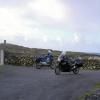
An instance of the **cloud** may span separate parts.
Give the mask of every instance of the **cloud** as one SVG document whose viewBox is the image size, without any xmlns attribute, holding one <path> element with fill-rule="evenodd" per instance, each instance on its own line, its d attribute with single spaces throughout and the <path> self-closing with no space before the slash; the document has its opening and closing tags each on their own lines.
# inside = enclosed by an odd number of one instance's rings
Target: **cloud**
<svg viewBox="0 0 100 100">
<path fill-rule="evenodd" d="M 43 19 L 41 19 L 41 16 L 43 15 L 45 16 L 44 19 L 44 21 L 46 16 L 48 20 L 49 17 L 55 20 L 57 19 L 58 20 L 62 19 L 62 21 L 64 16 L 65 18 L 65 12 L 63 11 L 64 9 L 62 5 L 58 2 L 55 0 L 48 1 L 48 2 L 44 0 L 42 0 L 42 5 L 40 0 L 31 0 L 25 5 L 27 6 L 9 7 L 5 7 L 5 6 L 0 8 L 0 36 L 3 36 L 2 40 L 3 39 L 7 37 L 9 38 L 6 40 L 11 40 L 11 37 L 13 41 L 13 37 L 15 40 L 16 35 L 18 35 L 22 34 L 23 37 L 25 41 L 27 41 L 33 38 L 33 39 L 35 38 L 39 39 L 44 38 L 43 36 L 47 34 L 49 34 L 50 34 L 48 30 L 47 31 L 46 33 L 45 29 L 47 28 L 43 29 L 43 24 L 46 22 L 41 22 Z M 37 5 L 38 8 L 40 6 L 38 5 L 41 5 L 42 8 L 41 9 L 39 8 L 40 12 L 39 10 L 40 15 L 39 13 L 38 18 L 39 16 L 40 20 L 35 19 L 34 16 L 35 14 L 37 17 L 36 13 L 35 12 L 38 12 L 37 10 L 39 9 L 37 8 L 33 8 L 32 6 L 33 5 Z M 26 16 L 29 16 L 33 17 L 33 19 L 29 19 L 31 18 Z M 43 7 L 47 7 L 48 5 L 47 11 L 44 10 L 47 10 Z M 28 15 L 28 12 L 32 12 L 33 13 Z M 53 36 L 49 35 L 49 38 L 53 38 L 51 37 Z M 50 24 L 49 22 L 46 23 Z M 52 7 L 53 4 L 53 9 Z M 35 9 L 36 11 L 34 12 Z M 55 17 L 56 14 L 56 19 Z M 31 5 L 29 4 L 33 4 Z M 33 6 L 35 7 L 36 7 L 36 6 Z M 59 19 L 58 17 L 59 15 Z"/>
<path fill-rule="evenodd" d="M 23 22 L 24 22 L 22 18 L 21 19 L 20 9 L 12 9 L 8 8 L 10 9 L 6 8 L 0 8 L 0 33 L 3 34 L 13 35 L 19 33 L 23 33 L 21 32 L 26 33 L 26 30 L 28 33 L 28 26 L 26 29 L 26 27 Z"/>
<path fill-rule="evenodd" d="M 76 32 L 76 33 L 73 34 L 73 39 L 74 37 L 73 42 L 74 43 L 79 43 L 83 40 L 81 36 L 81 34 L 80 34 Z"/>
<path fill-rule="evenodd" d="M 76 3 L 75 4 L 70 1 L 70 3 L 68 3 L 68 0 L 65 2 L 62 0 L 21 0 L 23 1 L 17 0 L 9 0 L 9 2 L 6 0 L 6 2 L 2 0 L 1 2 L 0 0 L 0 41 L 3 41 L 5 38 L 8 42 L 13 43 L 14 43 L 30 47 L 48 48 L 63 50 L 75 50 L 82 51 L 82 50 L 86 51 L 99 50 L 97 46 L 99 46 L 100 42 L 99 37 L 100 37 L 99 32 L 100 34 L 99 21 L 98 17 L 95 17 L 97 15 L 94 15 L 88 12 L 86 9 L 90 8 L 89 7 L 84 9 L 83 4 L 82 6 L 83 2 L 80 6 L 78 5 L 82 2 L 81 1 Z M 94 7 L 95 11 L 97 11 Z M 96 14 L 99 15 L 99 13 Z M 86 16 L 85 14 L 86 12 Z"/>
<path fill-rule="evenodd" d="M 64 20 L 67 16 L 66 15 L 65 8 L 63 4 L 61 4 L 61 2 L 57 0 L 34 0 L 28 4 L 28 7 L 32 9 L 37 15 L 42 16 L 48 16 L 46 17 L 51 18 L 57 21 L 63 21 L 61 20 L 65 21 Z"/>
</svg>

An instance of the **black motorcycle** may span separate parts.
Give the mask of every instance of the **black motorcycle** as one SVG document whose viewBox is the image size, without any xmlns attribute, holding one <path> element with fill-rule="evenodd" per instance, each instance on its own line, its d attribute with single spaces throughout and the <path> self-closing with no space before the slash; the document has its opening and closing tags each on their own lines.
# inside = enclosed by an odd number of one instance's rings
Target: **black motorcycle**
<svg viewBox="0 0 100 100">
<path fill-rule="evenodd" d="M 76 59 L 77 60 L 68 59 L 66 60 L 62 60 L 58 62 L 57 63 L 55 69 L 55 74 L 58 75 L 62 72 L 71 72 L 71 70 L 74 74 L 78 74 L 80 69 L 81 66 L 82 68 L 83 64 L 82 60 Z"/>
</svg>

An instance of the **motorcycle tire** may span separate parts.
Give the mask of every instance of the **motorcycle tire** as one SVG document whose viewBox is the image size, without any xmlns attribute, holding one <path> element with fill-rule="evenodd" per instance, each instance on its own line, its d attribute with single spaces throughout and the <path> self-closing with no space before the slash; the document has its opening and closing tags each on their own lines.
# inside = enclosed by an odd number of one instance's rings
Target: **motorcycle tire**
<svg viewBox="0 0 100 100">
<path fill-rule="evenodd" d="M 78 74 L 79 72 L 79 68 L 75 68 L 73 71 L 74 74 Z"/>
<path fill-rule="evenodd" d="M 52 63 L 50 66 L 51 69 L 55 69 L 55 63 Z"/>
<path fill-rule="evenodd" d="M 36 64 L 36 69 L 40 69 L 42 67 L 40 65 Z"/>
<path fill-rule="evenodd" d="M 55 69 L 55 73 L 56 75 L 60 75 L 60 70 L 57 66 Z"/>
</svg>

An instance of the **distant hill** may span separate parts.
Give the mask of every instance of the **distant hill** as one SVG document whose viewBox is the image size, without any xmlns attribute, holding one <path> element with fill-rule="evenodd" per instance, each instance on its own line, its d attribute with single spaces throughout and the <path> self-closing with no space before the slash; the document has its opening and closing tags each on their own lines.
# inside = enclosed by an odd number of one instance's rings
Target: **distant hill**
<svg viewBox="0 0 100 100">
<path fill-rule="evenodd" d="M 34 56 L 42 54 L 46 54 L 48 50 L 49 49 L 43 49 L 39 48 L 41 49 L 37 48 L 30 48 L 26 47 L 13 44 L 5 43 L 7 44 L 1 43 L 0 46 L 0 48 L 6 50 L 4 51 L 18 54 L 25 54 Z M 100 54 L 95 54 L 97 53 L 93 54 L 95 53 L 89 53 L 79 52 L 75 52 L 69 51 L 68 50 L 67 55 L 74 57 L 80 56 L 83 57 L 97 56 L 99 56 L 100 58 Z M 53 50 L 52 50 L 54 55 L 56 56 L 60 54 L 61 51 Z"/>
<path fill-rule="evenodd" d="M 0 44 L 0 48 L 5 50 L 7 52 L 15 53 L 20 54 L 24 54 L 33 55 L 36 56 L 34 55 L 46 54 L 47 53 L 49 49 L 33 48 L 30 48 L 26 47 L 13 44 L 6 43 L 6 45 L 2 43 Z M 60 54 L 60 51 L 52 50 L 53 51 L 55 55 Z"/>
</svg>

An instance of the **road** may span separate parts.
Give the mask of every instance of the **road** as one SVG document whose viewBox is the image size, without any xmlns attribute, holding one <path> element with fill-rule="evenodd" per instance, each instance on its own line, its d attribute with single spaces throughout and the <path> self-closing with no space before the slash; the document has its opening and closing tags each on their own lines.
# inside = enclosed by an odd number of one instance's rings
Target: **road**
<svg viewBox="0 0 100 100">
<path fill-rule="evenodd" d="M 46 68 L 38 69 L 36 69 L 32 67 L 27 67 L 3 66 L 4 67 L 2 71 L 0 71 L 0 100 L 78 100 L 78 96 L 79 97 L 92 88 L 96 82 L 100 82 L 100 71 L 80 71 L 80 74 L 76 75 L 75 75 L 72 73 L 63 73 L 60 75 L 59 76 L 55 75 L 54 71 L 50 69 Z"/>
</svg>

